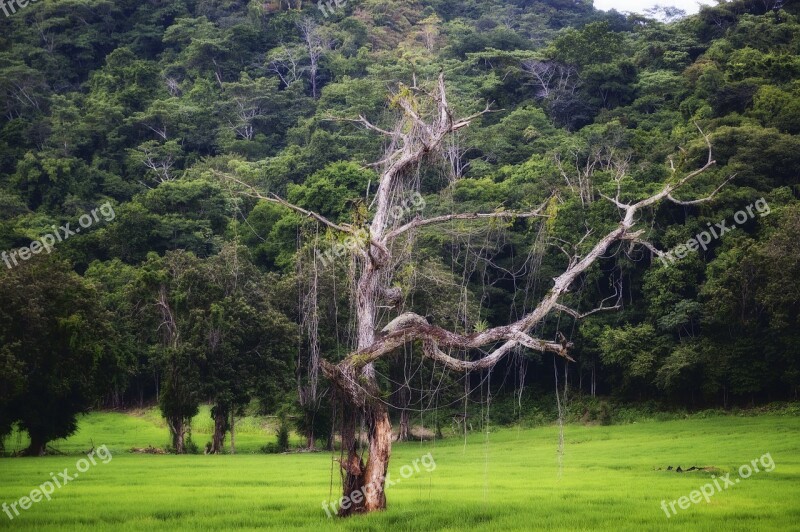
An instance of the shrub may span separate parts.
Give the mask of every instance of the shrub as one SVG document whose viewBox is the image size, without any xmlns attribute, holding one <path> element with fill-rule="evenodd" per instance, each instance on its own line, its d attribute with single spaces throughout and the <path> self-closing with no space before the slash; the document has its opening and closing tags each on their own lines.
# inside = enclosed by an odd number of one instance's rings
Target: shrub
<svg viewBox="0 0 800 532">
<path fill-rule="evenodd" d="M 288 451 L 290 446 L 289 439 L 289 429 L 288 424 L 285 418 L 281 418 L 280 424 L 277 431 L 277 446 L 279 450 L 278 452 L 284 452 Z"/>
</svg>

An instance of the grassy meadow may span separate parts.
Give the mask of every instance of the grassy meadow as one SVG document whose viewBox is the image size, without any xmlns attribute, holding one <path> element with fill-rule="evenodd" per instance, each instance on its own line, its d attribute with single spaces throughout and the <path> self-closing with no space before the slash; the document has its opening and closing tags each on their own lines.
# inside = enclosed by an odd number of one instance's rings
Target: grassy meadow
<svg viewBox="0 0 800 532">
<path fill-rule="evenodd" d="M 396 484 L 386 489 L 390 508 L 383 513 L 344 520 L 327 518 L 321 502 L 338 498 L 338 475 L 330 453 L 254 454 L 266 437 L 259 427 L 243 424 L 238 455 L 143 455 L 126 452 L 130 447 L 162 446 L 166 437 L 158 419 L 149 410 L 138 414 L 98 413 L 84 417 L 78 433 L 58 446 L 63 452 L 78 453 L 94 445 L 106 445 L 114 454 L 110 462 L 98 464 L 13 520 L 0 513 L 0 528 L 19 530 L 214 530 L 227 529 L 482 530 L 544 529 L 555 530 L 784 530 L 797 529 L 800 518 L 800 418 L 791 415 L 733 416 L 642 422 L 617 426 L 568 425 L 564 427 L 565 447 L 558 466 L 558 427 L 504 428 L 457 438 L 394 445 L 390 474 Z M 79 454 L 59 456 L 0 459 L 0 502 L 12 503 L 66 467 L 73 473 Z M 738 476 L 738 467 L 769 452 L 775 466 L 773 472 L 762 471 L 691 506 L 668 519 L 659 504 L 688 495 L 711 480 L 712 472 L 674 473 L 666 466 L 714 466 L 717 475 Z M 399 470 L 430 451 L 437 466 L 404 478 Z"/>
</svg>

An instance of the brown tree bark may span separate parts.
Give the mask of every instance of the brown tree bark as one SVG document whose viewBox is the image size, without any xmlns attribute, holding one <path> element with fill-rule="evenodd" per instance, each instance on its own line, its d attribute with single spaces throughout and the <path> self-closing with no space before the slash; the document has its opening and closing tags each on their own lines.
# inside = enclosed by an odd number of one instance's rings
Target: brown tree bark
<svg viewBox="0 0 800 532">
<path fill-rule="evenodd" d="M 340 388 L 339 392 L 343 415 L 341 431 L 342 445 L 340 463 L 342 470 L 342 478 L 343 496 L 350 497 L 353 493 L 362 491 L 363 486 L 363 473 L 365 466 L 358 452 L 358 441 L 356 435 L 356 430 L 361 420 L 361 409 L 352 407 Z M 343 517 L 356 513 L 364 512 L 363 501 L 346 508 L 340 507 L 337 514 Z"/>
<path fill-rule="evenodd" d="M 212 438 L 212 443 L 210 451 L 211 454 L 219 454 L 223 452 L 225 436 L 227 431 L 226 414 L 225 409 L 216 404 L 214 415 L 214 432 Z"/>
<path fill-rule="evenodd" d="M 342 455 L 340 462 L 343 474 L 343 496 L 349 498 L 352 502 L 339 507 L 338 516 L 344 517 L 357 513 L 366 513 L 386 509 L 385 480 L 391 454 L 392 428 L 387 407 L 382 401 L 369 397 L 369 393 L 357 393 L 349 396 L 345 394 L 355 390 L 346 385 L 341 387 L 337 386 L 343 410 L 342 437 Z M 359 441 L 356 431 L 363 421 L 367 431 L 367 459 L 365 463 L 359 452 Z M 370 389 L 375 390 L 371 385 Z"/>
<path fill-rule="evenodd" d="M 400 411 L 400 420 L 397 441 L 408 441 L 410 438 L 409 417 L 410 418 L 408 410 L 404 409 Z"/>
<path fill-rule="evenodd" d="M 369 449 L 369 456 L 364 477 L 365 493 L 365 511 L 369 512 L 385 509 L 387 504 L 385 492 L 385 480 L 388 469 L 389 460 L 391 455 L 392 428 L 387 407 L 382 403 L 373 405 L 368 411 L 367 418 Z"/>
<path fill-rule="evenodd" d="M 176 454 L 185 454 L 185 442 L 186 426 L 183 419 L 173 419 L 167 421 L 171 432 L 173 448 Z"/>
<path fill-rule="evenodd" d="M 316 449 L 316 441 L 314 432 L 313 421 L 313 413 L 308 411 L 305 412 L 306 422 L 306 447 L 310 450 Z"/>
<path fill-rule="evenodd" d="M 175 450 L 176 454 L 185 454 L 185 433 L 180 432 L 173 435 L 173 446 Z"/>
</svg>

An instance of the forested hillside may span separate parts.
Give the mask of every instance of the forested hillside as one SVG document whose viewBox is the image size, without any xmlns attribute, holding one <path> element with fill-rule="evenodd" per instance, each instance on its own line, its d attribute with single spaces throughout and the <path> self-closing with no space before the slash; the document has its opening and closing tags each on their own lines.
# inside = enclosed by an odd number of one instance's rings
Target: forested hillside
<svg viewBox="0 0 800 532">
<path fill-rule="evenodd" d="M 418 230 L 395 255 L 402 258 L 392 277 L 392 303 L 378 307 L 376 328 L 391 332 L 406 312 L 467 336 L 517 320 L 550 293 L 554 279 L 620 221 L 620 202 L 637 201 L 707 163 L 709 143 L 714 163 L 667 201 L 638 211 L 636 238 L 618 241 L 578 278 L 558 311 L 536 327 L 535 336 L 568 347 L 573 362 L 520 345 L 493 368 L 470 372 L 445 372 L 436 360 L 424 360 L 420 341 L 375 362 L 381 397 L 407 432 L 410 414 L 438 409 L 445 420 L 493 397 L 518 400 L 553 393 L 554 371 L 571 396 L 609 397 L 622 402 L 654 401 L 665 408 L 731 407 L 797 398 L 800 375 L 800 10 L 795 2 L 733 0 L 672 21 L 594 10 L 590 0 L 355 0 L 315 4 L 298 0 L 176 0 L 172 1 L 41 0 L 0 18 L 0 251 L 0 438 L 17 427 L 30 435 L 30 454 L 42 453 L 48 441 L 73 433 L 79 412 L 158 403 L 179 453 L 200 404 L 209 402 L 216 427 L 212 452 L 221 450 L 232 419 L 251 408 L 290 415 L 313 447 L 315 438 L 329 439 L 337 409 L 319 361 L 339 362 L 356 347 L 353 261 L 343 248 L 355 247 L 324 222 L 351 228 L 369 224 L 384 156 L 414 116 L 436 92 L 440 73 L 453 114 L 477 117 L 441 142 L 413 171 L 414 191 L 391 216 L 398 226 L 413 220 L 465 213 L 495 213 L 488 221 L 460 219 Z M 496 213 L 530 211 L 542 207 L 537 217 L 501 216 Z M 475 361 L 481 351 L 465 349 L 452 356 Z M 254 196 L 285 200 L 320 217 Z"/>
</svg>

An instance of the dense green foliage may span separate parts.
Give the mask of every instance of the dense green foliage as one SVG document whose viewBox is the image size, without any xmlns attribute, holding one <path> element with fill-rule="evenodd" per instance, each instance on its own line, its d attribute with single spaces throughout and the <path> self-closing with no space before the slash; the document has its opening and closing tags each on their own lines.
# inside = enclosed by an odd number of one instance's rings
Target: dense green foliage
<svg viewBox="0 0 800 532">
<path fill-rule="evenodd" d="M 490 100 L 502 111 L 485 115 L 456 137 L 449 157 L 419 168 L 426 216 L 459 211 L 524 210 L 554 196 L 545 225 L 523 220 L 474 228 L 466 238 L 461 224 L 421 233 L 397 282 L 409 306 L 439 324 L 469 332 L 501 323 L 531 308 L 566 264 L 555 242 L 585 246 L 619 219 L 601 193 L 636 199 L 670 178 L 673 165 L 681 176 L 702 164 L 707 152 L 694 122 L 709 136 L 717 164 L 680 196 L 687 199 L 708 194 L 728 176 L 736 175 L 712 203 L 695 206 L 664 204 L 648 214 L 646 239 L 668 250 L 763 198 L 769 206 L 717 240 L 669 265 L 653 259 L 646 248 L 619 246 L 583 278 L 568 303 L 585 312 L 622 287 L 624 310 L 597 314 L 575 325 L 569 315 L 556 316 L 539 334 L 552 339 L 560 329 L 576 343 L 570 389 L 628 400 L 654 399 L 679 407 L 724 406 L 797 397 L 800 378 L 800 283 L 798 235 L 800 228 L 800 12 L 794 3 L 775 11 L 763 0 L 734 0 L 667 24 L 640 16 L 595 11 L 588 0 L 360 0 L 323 15 L 313 3 L 289 9 L 280 1 L 180 0 L 158 3 L 98 0 L 41 1 L 0 20 L 0 250 L 19 250 L 108 201 L 116 216 L 18 265 L 0 263 L 0 437 L 15 423 L 37 437 L 36 451 L 75 430 L 75 416 L 94 405 L 119 407 L 158 401 L 174 435 L 182 435 L 203 401 L 212 404 L 225 433 L 229 416 L 256 399 L 269 412 L 296 400 L 293 385 L 309 378 L 293 364 L 310 340 L 300 333 L 304 288 L 301 273 L 315 244 L 330 246 L 334 237 L 280 206 L 235 196 L 218 174 L 225 172 L 342 223 L 363 223 L 376 175 L 366 164 L 380 160 L 384 147 L 379 135 L 331 117 L 366 118 L 390 129 L 397 110 L 388 94 L 445 74 L 453 108 L 466 115 Z M 389 398 L 402 406 L 455 408 L 464 389 L 457 376 L 442 376 L 427 363 L 416 372 L 402 356 L 381 365 Z M 336 361 L 352 344 L 345 264 L 319 273 L 319 341 L 323 357 Z M 553 389 L 550 357 L 524 351 L 486 375 L 471 376 L 476 400 L 486 391 L 510 394 L 523 385 L 535 393 Z M 319 400 L 319 418 L 300 416 L 307 427 L 330 419 L 327 399 Z M 415 379 L 413 398 L 390 384 L 411 373 Z"/>
</svg>

